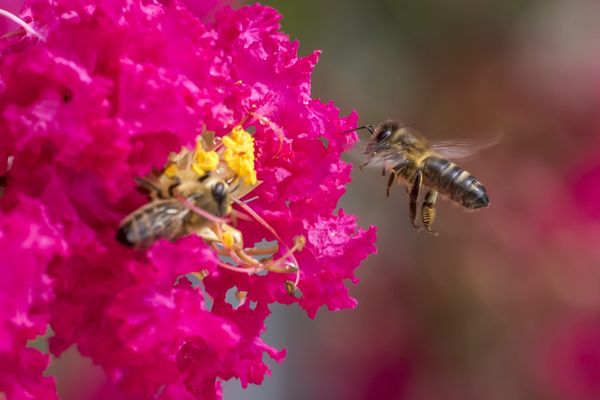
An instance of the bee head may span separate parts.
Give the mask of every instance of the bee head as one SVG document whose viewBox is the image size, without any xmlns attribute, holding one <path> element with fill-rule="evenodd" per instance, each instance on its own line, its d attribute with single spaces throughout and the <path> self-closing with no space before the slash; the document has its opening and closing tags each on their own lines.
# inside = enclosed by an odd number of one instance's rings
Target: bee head
<svg viewBox="0 0 600 400">
<path fill-rule="evenodd" d="M 218 204 L 222 204 L 225 200 L 227 196 L 227 191 L 226 184 L 223 182 L 219 181 L 212 186 L 211 191 L 212 195 L 214 199 Z"/>
<path fill-rule="evenodd" d="M 375 127 L 372 133 L 372 136 L 367 146 L 366 153 L 373 154 L 383 150 L 387 149 L 395 133 L 400 129 L 401 125 L 399 121 L 393 120 L 387 120 Z"/>
<path fill-rule="evenodd" d="M 231 206 L 229 186 L 225 181 L 218 180 L 210 186 L 210 193 L 216 204 L 218 209 L 217 214 L 218 216 L 226 215 Z"/>
<path fill-rule="evenodd" d="M 400 127 L 400 122 L 393 120 L 387 120 L 377 126 L 373 133 L 375 141 L 379 144 L 382 144 L 388 141 L 392 136 Z"/>
</svg>

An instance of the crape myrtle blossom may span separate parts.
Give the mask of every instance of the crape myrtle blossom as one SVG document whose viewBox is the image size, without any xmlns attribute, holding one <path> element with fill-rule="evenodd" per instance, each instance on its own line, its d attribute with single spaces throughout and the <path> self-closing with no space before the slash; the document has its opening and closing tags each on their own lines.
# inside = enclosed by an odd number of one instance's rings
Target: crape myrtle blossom
<svg viewBox="0 0 600 400">
<path fill-rule="evenodd" d="M 341 119 L 337 107 L 310 98 L 310 77 L 319 52 L 298 58 L 298 44 L 279 31 L 279 13 L 261 5 L 218 10 L 213 22 L 207 24 L 176 1 L 162 0 L 28 0 L 19 16 L 35 30 L 36 36 L 21 29 L 2 38 L 0 47 L 0 175 L 6 175 L 6 189 L 0 201 L 0 395 L 12 399 L 56 399 L 54 380 L 42 376 L 50 357 L 26 345 L 51 327 L 50 352 L 57 356 L 74 344 L 127 392 L 152 399 L 220 398 L 220 381 L 238 377 L 242 385 L 260 384 L 269 370 L 263 359 L 265 354 L 279 362 L 286 351 L 274 349 L 260 339 L 271 303 L 298 303 L 312 318 L 322 305 L 332 310 L 356 306 L 343 281 L 357 282 L 353 270 L 374 250 L 375 228 L 360 229 L 355 217 L 335 208 L 350 179 L 351 166 L 339 157 L 357 141 L 355 133 L 339 134 L 355 126 L 356 114 Z M 247 274 L 223 269 L 217 253 L 198 236 L 187 236 L 175 242 L 159 241 L 146 250 L 127 248 L 115 240 L 115 231 L 124 217 L 147 201 L 133 180 L 165 165 L 170 153 L 196 146 L 196 138 L 207 130 L 231 137 L 224 155 L 231 167 L 243 170 L 249 182 L 261 182 L 252 192 L 251 208 L 267 222 L 272 231 L 253 219 L 237 221 L 246 244 L 275 240 L 274 230 L 282 242 L 281 253 L 300 235 L 307 240 L 303 250 L 294 254 L 300 267 L 296 294 L 290 295 L 286 282 L 295 279 L 292 273 Z M 251 159 L 236 158 L 237 130 L 240 124 L 253 133 L 255 153 Z M 231 291 L 245 294 L 245 301 L 235 304 L 231 300 Z M 201 271 L 204 280 L 193 283 L 185 275 Z M 211 165 L 211 154 L 197 166 Z"/>
</svg>

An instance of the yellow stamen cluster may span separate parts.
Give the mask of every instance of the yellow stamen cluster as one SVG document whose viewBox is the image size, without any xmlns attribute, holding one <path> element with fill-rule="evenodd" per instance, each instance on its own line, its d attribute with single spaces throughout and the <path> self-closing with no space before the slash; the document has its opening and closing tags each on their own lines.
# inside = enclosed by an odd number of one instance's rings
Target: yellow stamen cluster
<svg viewBox="0 0 600 400">
<path fill-rule="evenodd" d="M 203 146 L 202 141 L 198 140 L 196 146 L 194 154 L 194 158 L 192 164 L 192 168 L 198 176 L 204 176 L 208 172 L 213 171 L 217 168 L 219 161 L 219 156 L 216 151 L 206 151 Z"/>
<path fill-rule="evenodd" d="M 222 233 L 221 242 L 226 249 L 232 249 L 234 246 L 235 242 L 235 238 L 232 232 L 231 231 L 227 231 Z"/>
<path fill-rule="evenodd" d="M 222 137 L 222 143 L 226 148 L 223 153 L 223 157 L 229 168 L 239 177 L 244 180 L 245 185 L 255 185 L 257 182 L 256 172 L 254 166 L 254 139 L 251 134 L 246 131 L 240 126 L 235 126 L 230 135 Z"/>
<path fill-rule="evenodd" d="M 163 171 L 163 173 L 166 177 L 170 178 L 174 178 L 177 174 L 178 170 L 176 163 L 172 162 L 169 162 L 165 167 Z"/>
</svg>

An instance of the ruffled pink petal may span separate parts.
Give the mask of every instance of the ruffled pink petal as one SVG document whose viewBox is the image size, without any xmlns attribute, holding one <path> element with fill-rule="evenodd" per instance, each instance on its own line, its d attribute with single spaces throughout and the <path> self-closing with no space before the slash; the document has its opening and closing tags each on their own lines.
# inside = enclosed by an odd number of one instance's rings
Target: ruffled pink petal
<svg viewBox="0 0 600 400">
<path fill-rule="evenodd" d="M 0 292 L 0 313 L 6 322 L 0 328 L 0 356 L 16 368 L 1 370 L 0 381 L 14 393 L 54 393 L 51 380 L 40 378 L 48 358 L 35 350 L 25 350 L 26 342 L 52 327 L 50 350 L 56 356 L 74 344 L 131 395 L 166 398 L 221 398 L 220 381 L 237 378 L 243 386 L 261 383 L 270 372 L 263 355 L 281 362 L 286 352 L 272 348 L 261 339 L 271 303 L 299 303 L 312 318 L 322 305 L 334 310 L 355 306 L 344 281 L 357 282 L 353 272 L 374 249 L 375 228 L 360 229 L 355 218 L 335 209 L 350 179 L 351 166 L 339 157 L 358 140 L 356 133 L 340 134 L 356 125 L 356 113 L 342 119 L 335 105 L 312 99 L 310 80 L 319 52 L 298 58 L 298 44 L 279 30 L 280 15 L 273 9 L 259 5 L 219 9 L 210 24 L 197 17 L 211 13 L 215 1 L 194 1 L 194 14 L 176 0 L 60 0 L 56 1 L 28 0 L 22 15 L 47 37 L 45 42 L 32 37 L 14 38 L 0 46 L 0 174 L 8 171 L 7 157 L 14 157 L 5 195 L 0 201 L 0 268 L 4 275 Z M 192 144 L 205 128 L 224 135 L 241 122 L 255 127 L 257 173 L 262 183 L 251 195 L 259 197 L 251 205 L 282 237 L 281 252 L 300 234 L 307 238 L 307 247 L 296 255 L 301 267 L 299 298 L 287 294 L 284 281 L 295 278 L 294 274 L 246 275 L 220 269 L 215 254 L 199 237 L 187 237 L 172 243 L 160 241 L 147 250 L 125 248 L 114 239 L 120 220 L 148 201 L 135 187 L 134 177 L 163 166 L 170 152 Z M 247 244 L 276 238 L 259 223 L 244 220 L 238 224 Z M 247 303 L 236 308 L 227 301 L 231 290 L 247 291 Z M 210 273 L 202 282 L 188 274 L 201 271 Z"/>
</svg>

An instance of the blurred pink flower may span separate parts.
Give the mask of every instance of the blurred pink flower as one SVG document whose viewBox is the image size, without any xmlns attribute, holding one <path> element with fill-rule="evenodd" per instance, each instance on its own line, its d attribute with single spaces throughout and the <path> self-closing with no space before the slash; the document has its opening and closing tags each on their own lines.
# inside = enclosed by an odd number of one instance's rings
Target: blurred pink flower
<svg viewBox="0 0 600 400">
<path fill-rule="evenodd" d="M 583 218 L 589 219 L 593 221 L 600 219 L 600 164 L 597 159 L 598 150 L 595 152 L 593 159 L 588 161 L 582 166 L 578 170 L 574 171 L 574 177 L 570 177 L 570 182 L 572 182 L 572 191 L 573 199 L 576 205 L 577 210 L 581 213 Z"/>
<path fill-rule="evenodd" d="M 551 392 L 565 399 L 574 400 L 591 400 L 600 398 L 600 321 L 597 317 L 587 318 L 583 317 L 578 320 L 565 323 L 549 335 L 543 342 L 542 350 L 545 356 L 540 359 L 544 362 L 541 372 L 544 385 L 549 388 Z"/>
<path fill-rule="evenodd" d="M 57 1 L 29 0 L 20 15 L 46 37 L 45 41 L 21 35 L 4 40 L 0 45 L 0 174 L 8 171 L 4 161 L 14 156 L 5 195 L 0 202 L 0 243 L 2 280 L 0 294 L 0 390 L 10 398 L 54 398 L 54 382 L 42 376 L 49 356 L 24 346 L 51 326 L 50 351 L 56 356 L 74 344 L 131 394 L 165 398 L 220 398 L 220 381 L 238 377 L 242 385 L 259 384 L 269 372 L 263 354 L 280 361 L 286 352 L 273 349 L 260 339 L 271 302 L 299 303 L 312 317 L 323 304 L 332 310 L 355 306 L 343 281 L 356 281 L 353 270 L 374 250 L 375 228 L 361 230 L 353 216 L 333 212 L 350 179 L 351 166 L 339 158 L 357 139 L 356 134 L 338 134 L 356 125 L 356 114 L 341 119 L 337 107 L 310 98 L 310 76 L 319 54 L 297 57 L 298 44 L 279 31 L 279 13 L 260 4 L 236 10 L 221 8 L 213 24 L 204 23 L 177 1 L 163 0 L 61 0 Z M 270 123 L 255 123 L 257 173 L 263 183 L 252 193 L 258 197 L 251 206 L 275 228 L 287 244 L 298 234 L 308 238 L 306 248 L 296 255 L 301 267 L 300 298 L 289 295 L 284 284 L 290 274 L 246 275 L 219 269 L 215 253 L 198 237 L 187 237 L 174 243 L 158 242 L 146 252 L 122 247 L 113 237 L 121 219 L 146 201 L 135 189 L 134 177 L 163 166 L 169 153 L 192 145 L 204 126 L 222 136 L 250 114 L 259 115 Z M 247 243 L 275 239 L 257 223 L 242 222 L 239 226 Z M 233 287 L 248 292 L 246 303 L 236 308 L 227 302 L 226 295 Z M 200 286 L 194 286 L 181 275 L 205 269 L 210 273 Z M 202 288 L 213 298 L 208 304 Z"/>
</svg>

